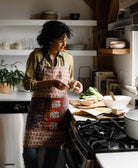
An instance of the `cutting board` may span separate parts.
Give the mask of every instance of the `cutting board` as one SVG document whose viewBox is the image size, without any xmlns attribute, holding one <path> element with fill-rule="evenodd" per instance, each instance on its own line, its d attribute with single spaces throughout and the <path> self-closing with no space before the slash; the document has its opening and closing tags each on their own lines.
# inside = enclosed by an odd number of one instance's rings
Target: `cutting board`
<svg viewBox="0 0 138 168">
<path fill-rule="evenodd" d="M 75 115 L 82 116 L 88 118 L 86 117 L 92 118 L 101 119 L 105 120 L 103 119 L 117 119 L 122 118 L 124 117 L 124 113 L 126 113 L 121 111 L 116 115 L 115 115 L 110 112 L 102 113 L 98 115 L 94 116 L 93 115 L 88 113 L 89 112 L 84 112 L 83 109 L 85 110 L 88 109 L 93 109 L 102 107 L 106 108 L 105 103 L 104 105 L 103 101 L 98 101 L 98 102 L 93 104 L 89 106 L 84 106 L 80 105 L 79 101 L 77 100 L 71 100 L 69 101 L 71 105 L 76 106 L 74 107 L 78 108 L 77 112 L 73 114 Z"/>
<path fill-rule="evenodd" d="M 104 103 L 102 102 L 104 101 L 99 101 L 96 103 L 91 104 L 93 105 L 88 106 L 84 106 L 80 105 L 80 104 L 78 100 L 70 100 L 69 103 L 74 106 L 80 109 L 91 109 L 99 107 L 106 107 Z"/>
<path fill-rule="evenodd" d="M 111 113 L 107 114 L 107 113 L 96 116 L 94 117 L 97 119 L 115 119 L 124 118 L 124 112 L 122 112 L 118 113 L 117 115 L 115 115 Z"/>
<path fill-rule="evenodd" d="M 119 112 L 117 113 L 119 114 L 115 115 L 110 112 L 103 113 L 99 115 L 95 116 L 92 115 L 88 113 L 81 110 L 77 110 L 74 114 L 75 115 L 81 116 L 85 118 L 85 117 L 88 118 L 103 119 L 103 120 L 112 119 L 119 119 L 124 117 L 125 112 Z"/>
</svg>

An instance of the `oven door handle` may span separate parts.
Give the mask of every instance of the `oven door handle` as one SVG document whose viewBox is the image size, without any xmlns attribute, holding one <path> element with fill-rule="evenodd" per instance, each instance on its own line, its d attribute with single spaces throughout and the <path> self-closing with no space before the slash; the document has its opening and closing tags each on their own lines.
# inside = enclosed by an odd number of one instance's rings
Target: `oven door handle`
<svg viewBox="0 0 138 168">
<path fill-rule="evenodd" d="M 64 151 L 65 159 L 66 161 L 65 168 L 77 168 L 79 167 L 75 164 L 73 160 L 68 146 L 70 144 L 66 144 L 63 149 Z"/>
</svg>

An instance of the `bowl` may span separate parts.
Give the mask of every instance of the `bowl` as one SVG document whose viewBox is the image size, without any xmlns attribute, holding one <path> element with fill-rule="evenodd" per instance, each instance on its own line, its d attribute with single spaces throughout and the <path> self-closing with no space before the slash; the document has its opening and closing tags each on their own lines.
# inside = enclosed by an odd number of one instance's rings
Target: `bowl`
<svg viewBox="0 0 138 168">
<path fill-rule="evenodd" d="M 70 13 L 70 14 L 69 16 L 71 20 L 79 20 L 80 16 L 80 13 Z"/>
<path fill-rule="evenodd" d="M 54 20 L 56 20 L 58 17 L 56 12 L 52 11 L 42 11 L 41 15 L 41 19 Z"/>
<path fill-rule="evenodd" d="M 117 38 L 111 38 L 107 37 L 106 40 L 106 48 L 109 48 L 110 46 L 110 42 L 113 41 L 117 41 L 121 39 Z"/>
<path fill-rule="evenodd" d="M 79 101 L 80 105 L 85 106 L 89 106 L 94 103 L 92 102 L 94 101 L 90 100 L 86 99 L 88 100 L 82 99 L 80 100 Z"/>
<path fill-rule="evenodd" d="M 110 95 L 106 95 L 108 96 L 104 96 L 102 99 L 105 105 L 110 108 L 118 108 L 116 109 L 121 110 L 125 108 L 126 108 L 126 107 L 132 98 L 133 97 L 122 95 L 117 95 L 113 96 L 115 97 L 115 100 L 112 99 Z"/>
<path fill-rule="evenodd" d="M 125 48 L 126 44 L 125 41 L 111 41 L 110 44 L 110 48 L 119 48 L 117 49 L 121 48 Z"/>
<path fill-rule="evenodd" d="M 124 117 L 125 125 L 126 134 L 130 137 L 136 140 L 138 140 L 138 130 L 137 132 L 138 124 L 138 109 L 134 110 L 133 110 L 125 113 Z"/>
</svg>

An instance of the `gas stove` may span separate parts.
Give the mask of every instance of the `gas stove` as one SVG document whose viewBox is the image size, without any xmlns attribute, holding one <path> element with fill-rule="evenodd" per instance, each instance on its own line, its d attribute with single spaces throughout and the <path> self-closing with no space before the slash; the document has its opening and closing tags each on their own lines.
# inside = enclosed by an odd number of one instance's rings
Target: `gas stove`
<svg viewBox="0 0 138 168">
<path fill-rule="evenodd" d="M 70 136 L 70 142 L 68 146 L 71 149 L 67 152 L 69 153 L 73 156 L 72 159 L 74 166 L 70 166 L 70 167 L 75 168 L 99 168 L 98 164 L 96 162 L 95 155 L 96 153 L 117 152 L 134 151 L 138 151 L 138 141 L 132 139 L 127 136 L 125 132 L 125 128 L 124 119 L 120 119 L 116 120 L 111 119 L 109 120 L 94 120 L 80 121 L 76 121 L 74 124 L 72 121 L 69 132 Z M 79 152 L 78 157 L 73 158 L 75 153 L 75 155 Z"/>
<path fill-rule="evenodd" d="M 127 136 L 125 132 L 124 121 L 124 119 L 118 120 L 113 120 L 111 119 L 107 121 L 100 120 L 96 121 L 92 121 L 88 120 L 84 122 L 80 121 L 79 120 L 76 124 L 76 126 L 78 133 L 79 137 L 82 141 L 88 145 L 89 150 L 90 150 L 95 153 L 102 152 L 109 152 L 128 151 L 133 151 L 138 150 L 138 141 L 132 139 Z"/>
</svg>

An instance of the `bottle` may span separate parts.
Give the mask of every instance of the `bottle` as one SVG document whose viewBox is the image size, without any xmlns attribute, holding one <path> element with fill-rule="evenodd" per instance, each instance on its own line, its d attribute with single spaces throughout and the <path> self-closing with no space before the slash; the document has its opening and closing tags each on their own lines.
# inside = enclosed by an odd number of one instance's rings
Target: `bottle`
<svg viewBox="0 0 138 168">
<path fill-rule="evenodd" d="M 138 109 L 138 92 L 137 89 L 135 94 L 134 101 L 134 108 L 137 109 Z"/>
<path fill-rule="evenodd" d="M 136 94 L 135 92 L 134 105 L 135 109 L 138 109 L 138 75 L 135 80 Z"/>
<path fill-rule="evenodd" d="M 136 91 L 138 91 L 138 75 L 135 80 L 135 83 Z"/>
<path fill-rule="evenodd" d="M 138 97 L 136 98 L 135 99 L 135 109 L 138 109 Z"/>
</svg>

